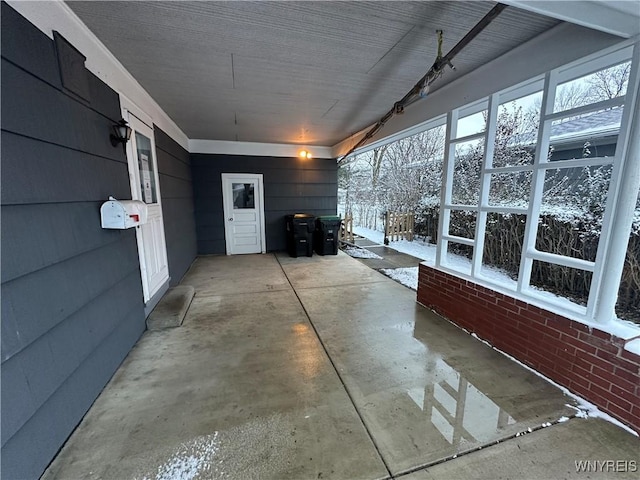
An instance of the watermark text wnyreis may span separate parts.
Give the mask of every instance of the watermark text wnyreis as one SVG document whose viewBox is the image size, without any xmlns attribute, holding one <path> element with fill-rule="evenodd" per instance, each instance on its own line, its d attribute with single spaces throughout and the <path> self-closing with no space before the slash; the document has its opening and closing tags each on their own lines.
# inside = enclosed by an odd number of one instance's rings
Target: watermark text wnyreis
<svg viewBox="0 0 640 480">
<path fill-rule="evenodd" d="M 613 473 L 638 472 L 638 466 L 637 461 L 633 460 L 576 460 L 575 463 L 576 472 L 593 473 L 599 472 L 604 473 Z"/>
</svg>

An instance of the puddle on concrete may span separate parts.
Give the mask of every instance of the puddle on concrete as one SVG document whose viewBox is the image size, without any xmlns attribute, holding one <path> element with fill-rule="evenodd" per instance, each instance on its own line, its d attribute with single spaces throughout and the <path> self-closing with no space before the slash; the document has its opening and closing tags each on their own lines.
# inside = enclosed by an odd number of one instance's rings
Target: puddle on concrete
<svg viewBox="0 0 640 480">
<path fill-rule="evenodd" d="M 496 434 L 507 426 L 516 423 L 515 419 L 451 367 L 443 359 L 437 359 L 435 367 L 435 383 L 425 388 L 416 388 L 408 389 L 407 393 L 416 405 L 424 412 L 426 417 L 448 443 L 455 447 L 493 440 Z"/>
<path fill-rule="evenodd" d="M 372 283 L 363 287 L 345 287 L 340 291 L 301 291 L 301 298 L 321 339 L 325 340 L 328 351 L 388 466 L 394 475 L 421 465 L 438 461 L 509 437 L 528 428 L 535 428 L 572 412 L 565 404 L 571 400 L 553 386 L 473 339 L 453 325 L 420 307 L 415 307 L 406 291 L 383 284 Z M 356 322 L 346 322 L 345 318 L 356 318 Z"/>
</svg>

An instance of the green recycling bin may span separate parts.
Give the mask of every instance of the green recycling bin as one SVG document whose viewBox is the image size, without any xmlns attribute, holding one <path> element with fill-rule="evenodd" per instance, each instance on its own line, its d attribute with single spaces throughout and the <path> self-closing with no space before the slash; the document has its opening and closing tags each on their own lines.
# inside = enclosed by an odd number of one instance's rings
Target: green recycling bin
<svg viewBox="0 0 640 480">
<path fill-rule="evenodd" d="M 320 255 L 337 255 L 338 251 L 339 233 L 341 224 L 341 220 L 340 216 L 330 215 L 317 217 L 313 245 L 316 253 Z"/>
</svg>

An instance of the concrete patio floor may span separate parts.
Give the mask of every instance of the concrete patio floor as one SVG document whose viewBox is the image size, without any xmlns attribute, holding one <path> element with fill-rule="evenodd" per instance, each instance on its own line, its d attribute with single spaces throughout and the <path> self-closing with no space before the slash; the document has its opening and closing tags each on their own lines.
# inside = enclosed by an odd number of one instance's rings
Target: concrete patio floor
<svg viewBox="0 0 640 480">
<path fill-rule="evenodd" d="M 284 254 L 198 257 L 182 284 L 195 286 L 196 294 L 181 328 L 145 332 L 42 478 L 163 479 L 219 478 L 242 479 L 363 479 L 400 478 L 411 480 L 446 478 L 611 478 L 612 471 L 576 473 L 575 461 L 607 460 L 640 461 L 638 438 L 603 420 L 575 418 L 574 401 L 553 386 L 416 303 L 414 292 L 342 253 L 333 256 L 291 259 Z M 637 478 L 637 471 L 617 472 L 614 478 Z M 565 415 L 569 421 L 557 423 Z"/>
</svg>

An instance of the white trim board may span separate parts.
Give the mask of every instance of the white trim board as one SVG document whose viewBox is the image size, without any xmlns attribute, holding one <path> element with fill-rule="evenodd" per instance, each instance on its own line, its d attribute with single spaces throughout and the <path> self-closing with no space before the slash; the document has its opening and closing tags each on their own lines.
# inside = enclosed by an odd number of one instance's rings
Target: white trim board
<svg viewBox="0 0 640 480">
<path fill-rule="evenodd" d="M 640 34 L 640 8 L 637 1 L 620 0 L 616 1 L 606 0 L 594 0 L 584 1 L 576 6 L 576 2 L 558 1 L 522 0 L 503 0 L 503 3 L 525 10 L 587 27 L 604 32 L 627 38 Z"/>
<path fill-rule="evenodd" d="M 322 146 L 265 143 L 251 142 L 222 141 L 212 140 L 190 139 L 188 143 L 190 153 L 213 154 L 239 155 L 252 156 L 275 157 L 297 157 L 300 151 L 304 149 L 310 152 L 313 158 L 317 158 L 330 159 L 335 158 L 332 154 L 332 147 Z"/>
<path fill-rule="evenodd" d="M 81 52 L 86 58 L 86 68 L 118 93 L 125 96 L 141 110 L 147 113 L 155 124 L 174 140 L 188 151 L 188 137 L 163 110 L 151 96 L 125 68 L 107 48 L 62 0 L 40 1 L 36 2 L 15 0 L 7 0 L 8 4 L 46 35 L 52 38 L 52 31 L 56 30 Z"/>
</svg>

